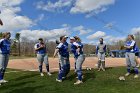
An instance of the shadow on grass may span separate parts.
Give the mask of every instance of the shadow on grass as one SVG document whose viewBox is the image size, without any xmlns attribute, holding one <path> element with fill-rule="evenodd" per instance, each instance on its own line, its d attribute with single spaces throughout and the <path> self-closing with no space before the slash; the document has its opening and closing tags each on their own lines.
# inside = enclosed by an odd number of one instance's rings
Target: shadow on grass
<svg viewBox="0 0 140 93">
<path fill-rule="evenodd" d="M 25 81 L 27 82 L 14 83 L 10 82 L 1 86 L 0 89 L 1 90 L 8 90 L 13 87 L 13 88 L 18 87 L 20 87 L 30 83 L 35 83 L 35 81 Z M 10 85 L 10 83 L 11 83 L 11 84 Z M 20 92 L 19 91 L 19 93 L 20 93 Z"/>
<path fill-rule="evenodd" d="M 28 74 L 23 76 L 19 76 L 19 77 L 11 80 L 9 81 L 14 81 L 12 80 L 17 81 L 18 81 L 30 78 L 40 75 L 37 73 L 34 74 L 30 74 L 28 76 Z"/>
<path fill-rule="evenodd" d="M 85 82 L 91 79 L 95 79 L 96 77 L 96 75 L 94 71 L 88 71 L 84 70 L 83 73 L 84 76 L 83 81 Z"/>
<path fill-rule="evenodd" d="M 113 67 L 107 67 L 104 69 L 108 70 L 113 69 Z"/>
<path fill-rule="evenodd" d="M 30 87 L 24 87 L 17 89 L 12 90 L 7 93 L 35 93 L 35 89 L 36 90 L 43 87 L 45 86 L 37 86 L 33 87 L 34 86 Z M 36 91 L 36 93 L 37 93 L 37 92 Z M 41 92 L 40 91 L 40 93 L 41 93 Z"/>
<path fill-rule="evenodd" d="M 83 81 L 85 82 L 90 79 L 95 79 L 96 77 L 96 75 L 94 71 L 91 71 L 83 70 L 83 77 L 84 75 Z M 67 76 L 66 80 L 72 81 L 76 79 L 77 75 L 73 70 L 72 72 L 74 73 L 70 73 L 68 77 Z"/>
<path fill-rule="evenodd" d="M 72 72 L 74 73 L 70 73 L 66 79 L 66 80 L 73 81 L 76 77 L 77 76 L 76 73 L 75 74 L 73 70 Z"/>
</svg>

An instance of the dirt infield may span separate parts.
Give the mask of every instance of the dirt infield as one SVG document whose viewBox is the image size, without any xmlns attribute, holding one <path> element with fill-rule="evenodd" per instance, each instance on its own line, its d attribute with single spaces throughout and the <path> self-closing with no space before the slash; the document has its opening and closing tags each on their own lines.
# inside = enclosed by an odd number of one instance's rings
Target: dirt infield
<svg viewBox="0 0 140 93">
<path fill-rule="evenodd" d="M 37 58 L 28 58 L 26 59 L 14 59 L 10 60 L 9 65 L 8 63 L 8 68 L 19 69 L 23 70 L 36 71 L 38 70 L 38 63 L 36 59 Z M 112 67 L 123 66 L 127 65 L 125 63 L 125 58 L 106 58 L 106 67 Z M 92 68 L 96 68 L 96 65 L 94 64 L 97 64 L 97 58 L 95 57 L 87 57 L 83 65 L 83 68 L 89 67 Z M 50 67 L 50 71 L 58 71 L 58 58 L 52 59 L 54 58 L 49 58 Z M 70 58 L 71 68 L 72 69 L 74 69 L 74 58 Z M 45 70 L 45 67 L 44 68 Z"/>
</svg>

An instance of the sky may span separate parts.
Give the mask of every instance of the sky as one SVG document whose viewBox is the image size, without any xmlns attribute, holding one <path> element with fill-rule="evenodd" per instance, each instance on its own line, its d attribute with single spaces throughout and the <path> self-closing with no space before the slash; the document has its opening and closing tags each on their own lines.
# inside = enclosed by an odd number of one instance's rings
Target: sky
<svg viewBox="0 0 140 93">
<path fill-rule="evenodd" d="M 9 31 L 12 33 L 12 38 L 17 32 L 21 33 L 21 39 L 34 40 L 36 40 L 41 37 L 46 39 L 50 41 L 53 41 L 59 38 L 60 36 L 65 35 L 69 36 L 69 37 L 77 35 L 78 36 L 82 39 L 83 43 L 93 44 L 97 43 L 99 38 L 103 37 L 106 43 L 109 43 L 116 42 L 119 40 L 124 40 L 128 34 L 134 34 L 138 32 L 140 32 L 140 0 L 0 0 L 0 8 L 1 12 L 0 17 L 4 24 L 3 26 L 0 26 L 0 32 L 4 32 Z"/>
</svg>

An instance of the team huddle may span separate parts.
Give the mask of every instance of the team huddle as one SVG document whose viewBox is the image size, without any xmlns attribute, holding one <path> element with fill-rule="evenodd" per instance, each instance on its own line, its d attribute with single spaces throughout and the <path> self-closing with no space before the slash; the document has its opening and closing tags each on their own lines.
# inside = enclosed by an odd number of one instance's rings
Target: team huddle
<svg viewBox="0 0 140 93">
<path fill-rule="evenodd" d="M 61 36 L 60 38 L 60 42 L 58 42 L 55 50 L 53 58 L 54 57 L 55 58 L 57 54 L 59 58 L 59 70 L 58 77 L 56 79 L 57 82 L 62 82 L 67 76 L 70 71 L 70 66 L 69 55 L 68 46 L 69 44 L 67 42 L 68 37 L 66 36 Z M 81 42 L 80 38 L 76 36 L 74 37 L 70 37 L 71 48 L 71 52 L 74 54 L 75 62 L 75 71 L 77 74 L 78 81 L 75 83 L 73 84 L 78 84 L 83 83 L 82 80 L 82 65 L 85 59 L 85 57 L 83 53 L 83 44 Z M 45 75 L 42 73 L 42 69 L 43 61 L 46 65 L 47 73 L 50 77 L 51 75 L 51 73 L 49 71 L 49 65 L 47 53 L 45 43 L 44 43 L 42 38 L 39 38 L 39 44 L 38 42 L 35 46 L 35 49 L 37 54 L 37 58 L 39 63 L 39 67 L 40 75 L 43 76 Z"/>
<path fill-rule="evenodd" d="M 58 82 L 62 82 L 63 79 L 65 79 L 70 70 L 69 54 L 68 47 L 68 43 L 66 41 L 68 37 L 66 36 L 61 36 L 60 38 L 60 42 L 56 48 L 53 58 L 54 57 L 58 54 L 61 56 L 59 56 L 60 62 L 60 70 L 58 76 L 59 77 L 55 80 Z M 82 80 L 82 65 L 85 59 L 85 57 L 83 53 L 83 44 L 81 42 L 80 38 L 76 36 L 74 37 L 70 37 L 71 48 L 71 52 L 73 53 L 75 60 L 75 71 L 77 74 L 78 81 L 75 83 L 73 84 L 78 84 L 83 83 Z"/>
<path fill-rule="evenodd" d="M 84 45 L 83 44 L 79 36 L 68 37 L 64 35 L 60 37 L 60 42 L 57 41 L 56 44 L 57 44 L 53 57 L 55 58 L 57 55 L 59 59 L 58 61 L 59 67 L 58 77 L 56 79 L 57 82 L 61 82 L 66 79 L 70 71 L 70 59 L 69 61 L 70 54 L 69 54 L 70 52 L 74 55 L 75 63 L 75 73 L 77 74 L 77 78 L 78 80 L 73 84 L 76 85 L 83 83 L 82 66 L 85 60 L 85 56 L 83 50 Z M 131 69 L 133 69 L 134 73 L 135 73 L 134 78 L 138 78 L 139 76 L 137 57 L 136 57 L 139 50 L 135 41 L 134 40 L 134 36 L 129 34 L 126 43 L 124 44 L 124 48 L 126 51 L 126 56 L 127 72 L 125 75 L 125 76 L 129 76 L 131 73 Z M 4 80 L 4 75 L 8 64 L 10 51 L 11 42 L 10 41 L 11 33 L 9 32 L 4 32 L 3 35 L 2 39 L 0 39 L 0 85 L 4 83 L 6 83 L 9 81 Z M 52 75 L 50 72 L 48 58 L 47 51 L 46 47 L 47 47 L 42 38 L 39 38 L 37 44 L 35 44 L 34 48 L 37 55 L 37 59 L 39 63 L 39 71 L 41 76 L 44 76 L 42 69 L 43 69 L 43 63 L 45 63 L 47 74 L 47 75 L 51 76 Z M 103 38 L 99 38 L 99 43 L 96 47 L 96 54 L 98 57 L 98 71 L 102 71 L 101 70 L 105 71 L 105 54 L 107 50 L 107 46 L 104 42 Z M 69 52 L 69 44 L 70 42 L 71 47 Z M 0 19 L 0 24 L 3 25 L 2 21 Z M 68 44 L 67 39 L 71 40 Z"/>
<path fill-rule="evenodd" d="M 78 36 L 70 37 L 65 36 L 61 36 L 60 38 L 60 42 L 57 41 L 56 43 L 57 45 L 53 56 L 55 59 L 56 55 L 58 55 L 59 61 L 59 70 L 58 77 L 56 79 L 57 82 L 62 82 L 67 76 L 70 71 L 70 65 L 69 54 L 70 52 L 73 53 L 75 61 L 75 71 L 77 75 L 77 79 L 79 79 L 73 84 L 75 85 L 83 83 L 82 78 L 83 80 L 82 69 L 82 65 L 85 60 L 85 56 L 83 52 L 83 46 L 84 46 L 81 41 L 81 40 Z M 126 55 L 127 73 L 125 75 L 126 77 L 130 75 L 132 71 L 133 70 L 135 74 L 134 77 L 134 78 L 138 78 L 139 76 L 138 66 L 139 64 L 137 58 L 138 60 L 138 56 L 139 48 L 137 46 L 136 42 L 134 40 L 134 36 L 132 35 L 128 35 L 127 40 L 123 47 L 126 51 Z M 44 43 L 42 38 L 40 38 L 38 43 L 35 45 L 35 49 L 37 54 L 37 58 L 40 65 L 39 66 L 40 75 L 43 76 L 45 75 L 42 72 L 42 63 L 44 62 L 46 65 L 47 73 L 50 77 L 51 75 L 51 73 L 49 71 L 49 65 L 48 58 L 46 50 L 46 47 Z M 104 42 L 103 38 L 100 38 L 99 40 L 99 44 L 97 44 L 96 49 L 96 54 L 98 58 L 98 71 L 102 71 L 101 70 L 105 71 L 105 54 L 107 50 L 107 46 Z M 70 46 L 70 51 L 68 51 L 68 45 L 69 45 L 67 41 L 68 37 L 70 39 L 70 43 L 71 47 Z"/>
</svg>

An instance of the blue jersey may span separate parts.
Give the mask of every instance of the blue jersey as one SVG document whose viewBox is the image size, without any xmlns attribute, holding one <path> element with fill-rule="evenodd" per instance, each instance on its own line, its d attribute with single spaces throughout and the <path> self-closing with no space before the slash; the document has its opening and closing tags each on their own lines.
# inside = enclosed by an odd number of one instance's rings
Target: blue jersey
<svg viewBox="0 0 140 93">
<path fill-rule="evenodd" d="M 125 44 L 125 46 L 131 46 L 133 48 L 127 49 L 126 48 L 126 52 L 136 53 L 135 52 L 136 46 L 136 42 L 133 40 L 129 41 L 128 40 Z"/>
<path fill-rule="evenodd" d="M 74 55 L 75 59 L 76 58 L 80 55 L 78 53 L 77 50 L 79 48 L 80 48 L 80 52 L 79 53 L 82 54 L 83 54 L 83 44 L 80 42 L 73 42 L 71 45 L 71 51 Z"/>
<path fill-rule="evenodd" d="M 36 51 L 38 55 L 39 54 L 46 54 L 46 47 L 45 47 L 43 48 L 42 48 Z M 35 44 L 34 49 L 35 47 L 35 49 L 40 47 L 41 45 L 42 44 L 39 43 Z"/>
<path fill-rule="evenodd" d="M 11 43 L 9 40 L 5 39 L 0 39 L 0 53 L 3 54 L 9 54 L 10 53 L 10 49 Z"/>
<path fill-rule="evenodd" d="M 83 47 L 84 45 L 80 42 L 76 42 L 79 44 L 80 50 L 80 54 L 83 54 Z"/>
<path fill-rule="evenodd" d="M 59 54 L 63 57 L 69 57 L 68 44 L 67 42 L 63 43 L 60 43 L 56 48 L 60 49 L 59 50 Z"/>
</svg>

